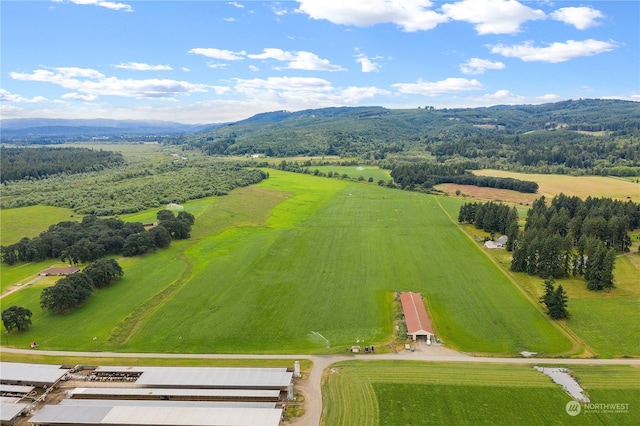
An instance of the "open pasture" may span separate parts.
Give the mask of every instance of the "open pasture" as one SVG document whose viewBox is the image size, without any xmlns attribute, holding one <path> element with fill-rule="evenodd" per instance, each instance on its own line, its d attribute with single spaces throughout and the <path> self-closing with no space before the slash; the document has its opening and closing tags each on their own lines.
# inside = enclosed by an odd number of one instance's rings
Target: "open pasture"
<svg viewBox="0 0 640 426">
<path fill-rule="evenodd" d="M 325 401 L 322 425 L 352 425 L 469 424 L 577 424 L 632 424 L 640 414 L 640 407 L 635 403 L 640 395 L 640 369 L 629 366 L 569 366 L 594 403 L 629 403 L 629 413 L 584 413 L 574 418 L 566 413 L 565 406 L 572 398 L 544 375 L 525 365 L 446 363 L 379 361 L 348 361 L 332 365 L 325 373 L 323 381 L 323 394 Z"/>
<path fill-rule="evenodd" d="M 282 172 L 272 170 L 270 179 L 201 205 L 190 239 L 154 254 L 122 261 L 126 277 L 110 289 L 97 291 L 82 308 L 65 316 L 52 316 L 39 310 L 38 293 L 26 288 L 7 297 L 3 302 L 19 304 L 34 311 L 33 328 L 23 335 L 12 335 L 12 345 L 21 346 L 35 339 L 41 347 L 61 349 L 96 349 L 92 336 L 96 336 L 97 350 L 160 352 L 291 352 L 316 352 L 341 351 L 358 340 L 377 345 L 389 341 L 393 332 L 393 291 L 414 291 L 424 294 L 437 333 L 447 345 L 464 351 L 511 354 L 526 350 L 552 355 L 572 351 L 572 343 L 536 309 L 512 283 L 449 218 L 433 196 L 384 188 L 374 185 Z"/>
<path fill-rule="evenodd" d="M 73 210 L 65 208 L 40 205 L 0 210 L 0 245 L 8 245 L 16 243 L 23 237 L 32 238 L 47 230 L 50 225 L 63 221 L 77 221 L 81 220 L 82 216 L 74 215 Z"/>
<path fill-rule="evenodd" d="M 351 179 L 357 179 L 362 176 L 366 181 L 371 177 L 376 184 L 379 180 L 383 180 L 386 183 L 391 178 L 388 170 L 381 169 L 373 166 L 350 166 L 328 165 L 322 166 L 310 166 L 309 169 L 312 173 L 316 169 L 323 173 L 327 173 L 331 172 L 335 175 L 336 173 L 341 176 L 345 173 Z"/>
</svg>

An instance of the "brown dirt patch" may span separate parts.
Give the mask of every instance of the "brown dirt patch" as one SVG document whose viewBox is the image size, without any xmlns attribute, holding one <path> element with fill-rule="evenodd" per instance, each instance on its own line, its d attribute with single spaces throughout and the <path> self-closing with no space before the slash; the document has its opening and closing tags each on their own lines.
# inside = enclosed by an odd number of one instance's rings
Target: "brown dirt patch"
<svg viewBox="0 0 640 426">
<path fill-rule="evenodd" d="M 526 206 L 530 205 L 533 201 L 540 197 L 540 194 L 528 194 L 510 190 L 483 187 L 479 187 L 468 185 L 461 185 L 449 183 L 437 185 L 433 188 L 448 193 L 449 196 L 460 198 L 470 198 L 475 200 L 490 201 L 500 201 L 505 203 L 509 203 Z M 457 189 L 461 192 L 459 196 L 455 195 Z"/>
</svg>

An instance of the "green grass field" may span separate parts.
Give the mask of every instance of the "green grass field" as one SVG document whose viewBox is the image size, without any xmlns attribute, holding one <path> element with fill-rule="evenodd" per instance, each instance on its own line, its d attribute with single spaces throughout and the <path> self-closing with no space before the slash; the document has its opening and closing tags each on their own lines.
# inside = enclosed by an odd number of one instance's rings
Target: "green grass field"
<svg viewBox="0 0 640 426">
<path fill-rule="evenodd" d="M 75 215 L 71 209 L 56 207 L 38 205 L 11 209 L 4 209 L 0 210 L 0 245 L 8 245 L 16 243 L 23 237 L 33 238 L 37 236 L 51 225 L 63 221 L 77 221 L 81 220 L 81 216 Z"/>
<path fill-rule="evenodd" d="M 12 345 L 23 347 L 34 339 L 42 348 L 96 350 L 92 337 L 97 336 L 97 350 L 160 352 L 320 352 L 344 350 L 358 339 L 373 343 L 389 342 L 393 329 L 393 292 L 409 290 L 423 292 L 438 334 L 447 345 L 464 351 L 512 354 L 526 349 L 548 355 L 572 351 L 572 343 L 538 311 L 508 279 L 446 215 L 434 196 L 388 189 L 374 185 L 274 171 L 271 178 L 256 186 L 236 190 L 227 196 L 184 204 L 198 216 L 191 238 L 150 256 L 122 260 L 126 278 L 111 288 L 95 292 L 90 301 L 75 312 L 62 316 L 51 316 L 38 308 L 39 288 L 26 288 L 4 298 L 2 303 L 26 306 L 34 312 L 33 326 L 25 335 L 11 334 Z"/>
<path fill-rule="evenodd" d="M 525 365 L 442 363 L 382 361 L 348 361 L 335 364 L 326 372 L 323 382 L 324 408 L 322 425 L 383 425 L 454 424 L 533 424 L 632 424 L 640 417 L 640 408 L 637 403 L 640 396 L 640 370 L 630 366 L 588 366 L 570 367 L 573 373 L 594 403 L 629 403 L 628 413 L 584 413 L 572 418 L 564 410 L 571 397 L 544 375 Z"/>
<path fill-rule="evenodd" d="M 324 173 L 332 172 L 341 176 L 344 174 L 348 175 L 350 179 L 357 179 L 362 176 L 366 181 L 371 177 L 376 185 L 379 180 L 382 180 L 386 183 L 391 178 L 388 170 L 381 169 L 377 167 L 369 166 L 349 166 L 327 165 L 325 166 L 310 166 L 309 168 L 312 173 L 316 169 Z"/>
</svg>

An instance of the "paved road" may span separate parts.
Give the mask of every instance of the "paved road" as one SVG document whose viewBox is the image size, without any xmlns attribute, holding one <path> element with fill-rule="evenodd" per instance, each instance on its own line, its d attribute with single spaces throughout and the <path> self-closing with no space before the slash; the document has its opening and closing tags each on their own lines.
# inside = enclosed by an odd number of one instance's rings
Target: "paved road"
<svg viewBox="0 0 640 426">
<path fill-rule="evenodd" d="M 314 362 L 307 382 L 302 382 L 298 389 L 303 395 L 305 399 L 304 407 L 305 414 L 289 423 L 306 426 L 319 425 L 323 410 L 321 388 L 323 372 L 331 365 L 337 362 L 348 360 L 407 360 L 441 362 L 520 364 L 589 365 L 640 365 L 640 359 L 611 359 L 557 358 L 507 358 L 477 357 L 457 352 L 438 345 L 431 346 L 419 345 L 415 352 L 403 351 L 396 353 L 383 354 L 337 355 L 267 355 L 245 354 L 178 354 L 156 353 L 125 353 L 103 352 L 75 352 L 2 348 L 2 352 L 46 355 L 57 356 L 131 358 L 168 358 L 207 359 L 282 359 L 299 360 L 306 359 Z"/>
</svg>

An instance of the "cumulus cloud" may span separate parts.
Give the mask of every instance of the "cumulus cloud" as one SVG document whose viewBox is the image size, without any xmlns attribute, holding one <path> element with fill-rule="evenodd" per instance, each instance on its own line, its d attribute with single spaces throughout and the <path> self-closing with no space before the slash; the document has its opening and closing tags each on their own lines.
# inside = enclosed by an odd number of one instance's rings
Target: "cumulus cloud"
<svg viewBox="0 0 640 426">
<path fill-rule="evenodd" d="M 275 48 L 265 48 L 261 54 L 248 54 L 247 57 L 251 59 L 266 60 L 271 59 L 283 62 L 287 62 L 287 65 L 282 68 L 291 69 L 326 71 L 344 71 L 344 68 L 337 65 L 331 64 L 329 60 L 320 58 L 314 53 L 306 51 L 298 51 L 290 52 Z"/>
<path fill-rule="evenodd" d="M 192 48 L 188 53 L 200 55 L 211 58 L 231 61 L 238 60 L 244 60 L 246 53 L 245 51 L 235 52 L 228 50 L 212 48 Z"/>
<path fill-rule="evenodd" d="M 242 4 L 234 1 L 232 2 L 228 2 L 228 4 L 233 6 L 237 8 L 242 8 L 246 7 Z"/>
<path fill-rule="evenodd" d="M 357 57 L 356 61 L 360 63 L 362 68 L 361 67 L 362 72 L 367 73 L 372 72 L 376 72 L 381 68 L 380 64 L 374 62 L 370 59 L 364 55 L 363 56 L 362 54 Z"/>
<path fill-rule="evenodd" d="M 530 8 L 515 0 L 464 0 L 460 2 L 442 5 L 442 9 L 445 15 L 452 20 L 469 22 L 473 24 L 478 34 L 513 34 L 519 32 L 523 23 L 527 21 L 545 19 L 546 15 L 543 11 Z"/>
<path fill-rule="evenodd" d="M 27 98 L 17 94 L 13 94 L 8 91 L 4 89 L 0 89 L 0 102 L 23 103 L 35 103 L 48 102 L 47 98 L 40 96 L 36 96 L 32 98 Z"/>
<path fill-rule="evenodd" d="M 576 27 L 577 29 L 582 30 L 601 24 L 597 20 L 605 17 L 602 12 L 591 7 L 580 6 L 582 7 L 569 7 L 561 8 L 551 13 L 551 17 L 554 19 Z"/>
<path fill-rule="evenodd" d="M 102 7 L 118 11 L 133 12 L 132 6 L 124 3 L 108 1 L 94 0 L 67 0 L 71 3 L 82 5 L 93 5 Z M 64 3 L 66 0 L 52 0 L 56 3 Z"/>
<path fill-rule="evenodd" d="M 474 75 L 483 74 L 487 69 L 496 70 L 500 70 L 505 68 L 505 64 L 501 62 L 494 62 L 489 60 L 477 58 L 472 58 L 465 63 L 460 65 L 460 69 L 462 73 L 469 75 Z"/>
<path fill-rule="evenodd" d="M 335 24 L 352 25 L 364 27 L 384 23 L 394 23 L 405 31 L 410 32 L 433 29 L 439 24 L 447 21 L 447 17 L 430 9 L 433 3 L 428 0 L 350 0 L 346 1 L 326 0 L 298 0 L 299 4 L 298 12 L 307 14 L 310 18 L 318 20 L 327 20 Z"/>
<path fill-rule="evenodd" d="M 544 94 L 546 95 L 539 96 L 534 99 L 539 102 L 548 103 L 557 102 L 561 100 L 560 96 L 556 94 Z"/>
<path fill-rule="evenodd" d="M 141 71 L 157 71 L 172 70 L 171 66 L 167 65 L 154 65 L 136 62 L 129 62 L 125 63 L 121 63 L 114 66 L 117 68 L 130 70 Z"/>
<path fill-rule="evenodd" d="M 74 92 L 70 92 L 72 93 L 67 93 L 63 95 L 62 96 L 63 99 L 78 100 L 87 102 L 92 101 L 97 99 L 97 96 L 92 94 L 85 95 Z"/>
<path fill-rule="evenodd" d="M 345 89 L 340 91 L 340 96 L 346 104 L 351 105 L 356 104 L 365 99 L 369 99 L 374 97 L 377 95 L 389 95 L 390 93 L 388 90 L 380 89 L 379 88 L 370 86 L 371 87 L 349 87 Z"/>
<path fill-rule="evenodd" d="M 482 85 L 478 80 L 474 79 L 471 80 L 463 78 L 448 78 L 443 80 L 435 82 L 426 82 L 420 79 L 419 79 L 417 83 L 398 83 L 391 85 L 399 91 L 399 93 L 408 94 L 416 94 L 428 96 L 435 96 L 442 95 L 447 93 L 481 89 Z"/>
<path fill-rule="evenodd" d="M 529 41 L 518 45 L 508 46 L 500 44 L 491 47 L 491 52 L 505 56 L 518 58 L 526 62 L 531 62 L 535 61 L 555 63 L 564 62 L 578 57 L 587 56 L 592 56 L 601 53 L 610 51 L 617 47 L 615 43 L 590 39 L 580 41 L 569 40 L 565 42 L 556 42 L 544 47 L 533 46 L 533 42 Z"/>
<path fill-rule="evenodd" d="M 144 98 L 169 98 L 180 95 L 187 95 L 193 92 L 206 92 L 210 86 L 166 79 L 146 79 L 142 80 L 130 79 L 121 79 L 114 77 L 108 77 L 96 70 L 71 67 L 63 67 L 52 70 L 38 69 L 30 73 L 23 73 L 13 72 L 9 73 L 10 77 L 15 80 L 51 83 L 86 96 L 94 96 L 105 95 Z"/>
<path fill-rule="evenodd" d="M 477 98 L 472 98 L 475 100 L 485 104 L 504 104 L 521 103 L 525 98 L 522 96 L 514 94 L 507 90 L 499 90 L 494 93 L 490 94 L 486 94 L 482 96 Z"/>
</svg>

